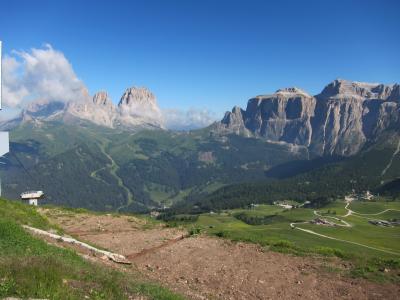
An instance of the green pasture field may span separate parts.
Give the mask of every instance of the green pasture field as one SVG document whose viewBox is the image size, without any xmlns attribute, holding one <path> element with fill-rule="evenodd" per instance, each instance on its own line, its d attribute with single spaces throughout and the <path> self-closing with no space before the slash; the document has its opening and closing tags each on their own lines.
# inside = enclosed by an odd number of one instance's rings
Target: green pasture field
<svg viewBox="0 0 400 300">
<path fill-rule="evenodd" d="M 360 214 L 375 214 L 379 212 L 383 211 L 387 209 L 396 209 L 400 211 L 400 201 L 389 201 L 391 202 L 383 201 L 353 201 L 349 206 L 350 209 Z"/>
</svg>

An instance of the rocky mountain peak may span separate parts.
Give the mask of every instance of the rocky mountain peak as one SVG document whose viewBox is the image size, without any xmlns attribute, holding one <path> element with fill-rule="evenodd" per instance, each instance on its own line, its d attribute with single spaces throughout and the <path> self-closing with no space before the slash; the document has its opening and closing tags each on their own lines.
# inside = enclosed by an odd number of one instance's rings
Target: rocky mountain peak
<svg viewBox="0 0 400 300">
<path fill-rule="evenodd" d="M 110 98 L 109 97 L 108 93 L 105 91 L 98 91 L 93 97 L 93 103 L 97 105 L 104 105 L 104 106 L 112 104 L 112 102 Z"/>
<path fill-rule="evenodd" d="M 133 87 L 126 89 L 125 93 L 122 96 L 118 105 L 121 106 L 125 105 L 128 106 L 142 105 L 147 106 L 152 106 L 157 105 L 156 98 L 152 92 L 146 88 L 142 87 Z"/>
<path fill-rule="evenodd" d="M 390 101 L 394 101 L 400 103 L 400 85 L 398 84 L 394 84 L 392 87 L 390 95 L 388 100 Z"/>
<path fill-rule="evenodd" d="M 21 116 L 23 121 L 34 119 L 47 119 L 49 120 L 54 119 L 63 112 L 66 107 L 66 103 L 62 101 L 37 100 L 28 104 L 28 106 L 22 111 Z"/>
<path fill-rule="evenodd" d="M 136 126 L 140 123 L 141 124 L 146 124 L 150 126 L 162 128 L 163 126 L 163 120 L 161 111 L 157 103 L 156 97 L 151 91 L 146 88 L 142 87 L 132 87 L 128 88 L 122 96 L 118 105 L 119 110 L 121 118 L 121 122 L 129 126 Z"/>
<path fill-rule="evenodd" d="M 243 123 L 243 118 L 244 110 L 237 106 L 234 106 L 234 107 L 231 112 L 227 111 L 222 121 L 223 123 L 228 124 L 236 123 L 238 125 L 242 125 L 238 123 Z"/>
<path fill-rule="evenodd" d="M 231 112 L 227 111 L 224 116 L 224 117 L 221 122 L 217 125 L 217 131 L 227 133 L 234 133 L 240 135 L 250 136 L 252 134 L 246 129 L 245 122 L 245 111 L 236 105 L 232 110 Z"/>
<path fill-rule="evenodd" d="M 232 113 L 237 115 L 242 114 L 243 110 L 238 106 L 234 106 L 232 110 Z"/>
</svg>

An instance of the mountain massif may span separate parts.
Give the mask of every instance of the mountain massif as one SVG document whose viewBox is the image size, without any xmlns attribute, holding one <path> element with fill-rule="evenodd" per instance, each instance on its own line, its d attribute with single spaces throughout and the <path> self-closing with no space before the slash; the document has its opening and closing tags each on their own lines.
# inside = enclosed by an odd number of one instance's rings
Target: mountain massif
<svg viewBox="0 0 400 300">
<path fill-rule="evenodd" d="M 365 144 L 375 141 L 386 130 L 400 130 L 400 84 L 389 85 L 352 82 L 341 80 L 335 80 L 324 88 L 320 94 L 313 96 L 296 87 L 277 90 L 273 95 L 261 95 L 249 100 L 245 110 L 235 106 L 231 112 L 227 112 L 223 119 L 216 127 L 217 132 L 225 134 L 232 133 L 263 138 L 270 142 L 277 142 L 286 143 L 306 148 L 314 155 L 334 155 L 349 156 L 358 153 Z"/>
<path fill-rule="evenodd" d="M 236 106 L 231 112 L 227 112 L 222 120 L 202 129 L 184 132 L 165 130 L 162 113 L 153 94 L 145 88 L 128 88 L 116 107 L 104 91 L 80 101 L 63 102 L 53 101 L 37 101 L 31 104 L 16 118 L 0 125 L 10 130 L 11 152 L 0 166 L 4 194 L 11 199 L 28 189 L 44 189 L 47 196 L 46 202 L 100 210 L 143 211 L 149 209 L 169 207 L 178 203 L 204 203 L 197 205 L 207 208 L 240 205 L 274 199 L 294 198 L 301 201 L 331 197 L 354 190 L 377 189 L 398 177 L 400 170 L 400 89 L 398 84 L 386 85 L 336 80 L 326 86 L 320 94 L 313 96 L 298 88 L 281 89 L 270 95 L 260 95 L 249 100 L 246 111 Z"/>
</svg>

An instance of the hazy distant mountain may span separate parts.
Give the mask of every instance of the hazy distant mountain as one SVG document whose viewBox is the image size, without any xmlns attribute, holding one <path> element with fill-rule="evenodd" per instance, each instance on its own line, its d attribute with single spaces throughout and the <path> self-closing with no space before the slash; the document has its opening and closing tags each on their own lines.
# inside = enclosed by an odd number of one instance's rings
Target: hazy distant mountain
<svg viewBox="0 0 400 300">
<path fill-rule="evenodd" d="M 40 124 L 41 122 L 52 121 L 61 121 L 70 124 L 75 124 L 79 121 L 87 121 L 97 125 L 104 126 L 110 128 L 119 128 L 131 130 L 158 128 L 163 128 L 163 119 L 155 97 L 148 89 L 133 87 L 127 89 L 121 98 L 118 107 L 114 105 L 106 92 L 102 91 L 95 94 L 92 98 L 88 95 L 83 100 L 70 102 L 41 100 L 35 101 L 31 103 L 23 110 L 19 116 L 13 119 L 2 123 L 0 128 L 7 129 L 11 129 L 17 125 L 29 122 Z"/>
<path fill-rule="evenodd" d="M 348 156 L 358 153 L 366 143 L 375 141 L 383 131 L 391 129 L 400 129 L 400 84 L 389 85 L 354 82 L 343 80 L 336 80 L 326 86 L 320 94 L 312 96 L 297 88 L 288 88 L 279 90 L 271 95 L 261 95 L 249 100 L 246 111 L 235 106 L 231 112 L 227 112 L 222 121 L 215 125 L 214 131 L 220 134 L 232 133 L 247 136 L 261 137 L 271 142 L 286 143 L 306 148 L 313 154 L 320 155 L 341 155 Z"/>
</svg>

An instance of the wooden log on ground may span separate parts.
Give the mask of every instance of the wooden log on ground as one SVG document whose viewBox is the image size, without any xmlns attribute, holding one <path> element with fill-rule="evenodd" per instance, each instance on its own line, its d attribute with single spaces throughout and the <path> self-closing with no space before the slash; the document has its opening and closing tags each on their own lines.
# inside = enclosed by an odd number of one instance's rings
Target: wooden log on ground
<svg viewBox="0 0 400 300">
<path fill-rule="evenodd" d="M 24 228 L 36 234 L 45 236 L 64 242 L 77 245 L 84 248 L 107 257 L 109 259 L 117 263 L 126 264 L 131 264 L 131 263 L 125 256 L 107 251 L 99 249 L 83 242 L 82 242 L 70 237 L 66 237 L 52 233 L 39 229 L 25 225 L 23 225 Z"/>
</svg>

